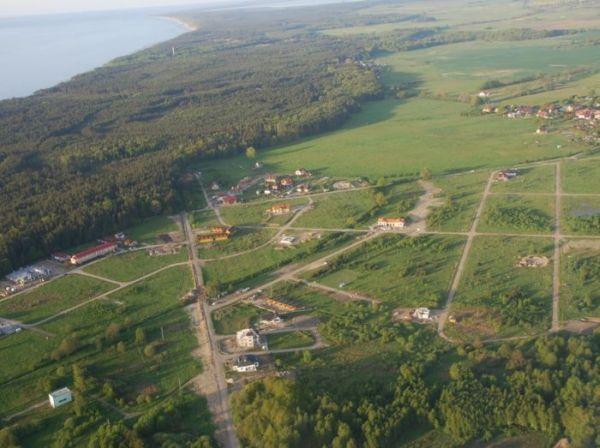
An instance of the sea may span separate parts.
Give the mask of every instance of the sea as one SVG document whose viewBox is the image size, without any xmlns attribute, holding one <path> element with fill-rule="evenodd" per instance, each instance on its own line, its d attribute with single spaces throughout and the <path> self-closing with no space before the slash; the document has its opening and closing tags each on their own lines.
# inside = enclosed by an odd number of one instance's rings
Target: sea
<svg viewBox="0 0 600 448">
<path fill-rule="evenodd" d="M 117 57 L 126 55 L 152 45 L 175 37 L 189 30 L 183 24 L 160 15 L 155 11 L 138 10 L 134 11 L 121 11 L 0 18 L 0 99 L 28 96 L 40 89 L 47 88 L 68 80 L 75 75 L 103 65 Z"/>
</svg>

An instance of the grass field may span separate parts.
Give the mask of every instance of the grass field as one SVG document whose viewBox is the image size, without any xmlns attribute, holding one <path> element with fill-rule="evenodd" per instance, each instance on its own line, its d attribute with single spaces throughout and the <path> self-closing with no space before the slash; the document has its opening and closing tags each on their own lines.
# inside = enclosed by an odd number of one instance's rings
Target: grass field
<svg viewBox="0 0 600 448">
<path fill-rule="evenodd" d="M 575 235 L 600 235 L 600 196 L 578 196 L 574 197 L 562 197 L 562 213 L 561 228 L 562 232 Z"/>
<path fill-rule="evenodd" d="M 115 285 L 82 275 L 73 274 L 62 277 L 43 285 L 28 292 L 14 296 L 0 303 L 0 317 L 17 320 L 27 323 L 32 323 L 53 315 L 62 310 L 68 308 L 116 287 Z"/>
<path fill-rule="evenodd" d="M 274 288 L 271 292 L 273 296 L 283 298 L 286 303 L 291 303 L 301 308 L 306 309 L 308 313 L 312 314 L 318 317 L 320 321 L 327 320 L 330 316 L 338 314 L 344 311 L 346 307 L 344 303 L 334 299 L 329 296 L 322 291 L 313 289 L 300 283 L 286 283 Z"/>
<path fill-rule="evenodd" d="M 565 193 L 600 194 L 600 186 L 598 182 L 594 182 L 591 180 L 600 178 L 600 159 L 591 159 L 589 160 L 584 159 L 577 161 L 567 161 L 562 163 L 562 188 Z"/>
<path fill-rule="evenodd" d="M 349 292 L 356 292 L 381 301 L 388 302 L 396 306 L 426 306 L 435 308 L 441 305 L 444 299 L 464 242 L 463 237 L 454 237 L 428 236 L 416 238 L 409 238 L 397 236 L 384 236 L 330 262 L 328 269 L 322 269 L 314 280 L 328 286 L 339 288 L 341 283 L 346 285 L 341 288 Z"/>
<path fill-rule="evenodd" d="M 252 204 L 254 203 L 225 207 L 221 208 L 221 213 L 222 217 L 227 224 L 233 226 L 271 224 L 279 225 L 283 224 L 290 219 L 294 215 L 292 213 L 278 216 L 272 216 L 266 212 L 273 206 L 279 204 L 288 204 L 293 208 L 303 206 L 308 203 L 308 199 L 304 198 L 296 199 L 283 199 L 279 202 L 267 202 Z"/>
<path fill-rule="evenodd" d="M 251 327 L 265 311 L 248 304 L 240 303 L 213 312 L 211 316 L 216 333 L 223 335 L 232 334 L 242 329 Z"/>
<path fill-rule="evenodd" d="M 553 193 L 555 190 L 555 165 L 542 165 L 519 169 L 517 176 L 505 182 L 494 182 L 491 191 L 501 193 Z"/>
<path fill-rule="evenodd" d="M 215 258 L 220 256 L 233 254 L 253 249 L 268 242 L 278 231 L 266 228 L 264 229 L 236 229 L 233 235 L 228 241 L 216 242 L 210 245 L 198 244 L 198 253 L 200 258 Z"/>
<path fill-rule="evenodd" d="M 267 336 L 267 342 L 270 350 L 274 350 L 309 347 L 315 343 L 315 339 L 312 333 L 308 331 L 294 331 L 290 332 L 275 333 Z"/>
<path fill-rule="evenodd" d="M 576 319 L 584 317 L 600 317 L 600 245 L 583 241 L 572 240 L 563 245 L 561 268 L 561 303 L 560 316 L 561 320 Z"/>
<path fill-rule="evenodd" d="M 204 229 L 220 225 L 213 210 L 204 210 L 200 211 L 196 211 L 190 214 L 190 220 L 191 224 L 194 229 L 199 228 Z"/>
<path fill-rule="evenodd" d="M 144 250 L 137 250 L 109 257 L 85 267 L 83 271 L 96 275 L 117 281 L 124 282 L 132 281 L 144 275 L 148 274 L 168 265 L 181 262 L 187 261 L 188 257 L 187 249 L 182 246 L 177 254 L 157 256 L 151 256 Z"/>
<path fill-rule="evenodd" d="M 570 154 L 580 151 L 582 147 L 558 135 L 547 135 L 543 142 L 535 143 L 539 139 L 535 134 L 536 124 L 527 120 L 510 120 L 499 117 L 474 116 L 465 117 L 460 114 L 469 110 L 470 106 L 458 103 L 420 98 L 405 101 L 391 100 L 378 101 L 366 104 L 361 112 L 355 115 L 339 130 L 288 145 L 260 152 L 260 159 L 268 169 L 274 172 L 289 172 L 301 165 L 320 175 L 355 177 L 366 176 L 374 180 L 382 176 L 417 175 L 425 166 L 435 174 L 478 168 L 493 168 L 510 166 L 517 163 Z M 239 179 L 252 173 L 251 162 L 239 155 L 233 158 L 211 161 L 205 168 L 229 177 Z M 560 150 L 555 149 L 557 144 L 563 145 Z"/>
<path fill-rule="evenodd" d="M 166 216 L 157 216 L 145 220 L 140 224 L 126 230 L 127 235 L 132 239 L 142 243 L 154 243 L 157 235 L 179 230 L 179 228 L 173 220 Z"/>
<path fill-rule="evenodd" d="M 489 196 L 486 202 L 481 220 L 477 229 L 480 232 L 528 233 L 544 234 L 553 232 L 554 216 L 554 196 L 526 196 L 509 194 L 505 195 Z"/>
<path fill-rule="evenodd" d="M 442 191 L 439 197 L 446 200 L 442 206 L 432 209 L 427 221 L 428 228 L 432 230 L 453 231 L 467 231 L 471 226 L 472 221 L 484 190 L 489 174 L 486 170 L 482 172 L 470 173 L 450 176 L 438 177 L 432 180 L 435 186 L 441 188 Z"/>
<path fill-rule="evenodd" d="M 3 399 L 0 405 L 0 414 L 7 415 L 46 397 L 47 391 L 40 387 L 40 381 L 45 378 L 53 377 L 56 369 L 62 365 L 69 367 L 75 362 L 88 367 L 93 375 L 103 381 L 112 381 L 126 404 L 135 407 L 135 399 L 138 394 L 153 391 L 161 395 L 174 389 L 178 383 L 178 376 L 183 382 L 199 371 L 199 363 L 189 354 L 196 345 L 195 335 L 189 331 L 189 318 L 177 300 L 193 287 L 188 266 L 166 270 L 140 283 L 110 295 L 108 299 L 91 303 L 44 325 L 43 329 L 57 335 L 51 339 L 28 330 L 0 340 L 4 363 L 0 365 Z M 143 346 L 139 347 L 134 344 L 133 337 L 136 328 L 143 328 L 146 335 L 146 343 L 155 345 L 156 355 L 149 357 L 142 354 Z M 51 354 L 65 338 L 75 338 L 78 342 L 75 351 L 56 360 L 51 358 Z M 107 325 L 117 323 L 121 328 L 117 341 L 104 340 L 100 348 L 96 345 L 99 337 L 103 339 Z M 115 345 L 119 340 L 125 343 L 125 352 L 116 352 Z M 66 377 L 65 382 L 55 386 L 70 385 L 70 379 Z M 161 326 L 166 337 L 162 341 Z"/>
<path fill-rule="evenodd" d="M 551 302 L 552 286 L 552 265 L 553 243 L 551 238 L 494 237 L 477 237 L 474 242 L 459 289 L 451 307 L 451 314 L 455 315 L 458 322 L 454 325 L 447 325 L 448 333 L 461 339 L 472 339 L 479 337 L 508 336 L 530 334 L 547 330 L 550 326 L 552 310 Z M 517 264 L 523 256 L 546 256 L 550 262 L 544 267 L 518 267 Z"/>
</svg>

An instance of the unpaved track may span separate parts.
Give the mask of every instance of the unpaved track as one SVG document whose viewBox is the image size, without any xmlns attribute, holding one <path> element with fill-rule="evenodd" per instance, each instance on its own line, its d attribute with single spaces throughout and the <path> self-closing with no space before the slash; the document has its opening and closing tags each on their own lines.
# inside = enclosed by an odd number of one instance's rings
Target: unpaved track
<svg viewBox="0 0 600 448">
<path fill-rule="evenodd" d="M 559 318 L 560 310 L 560 259 L 561 235 L 560 231 L 561 199 L 562 192 L 561 181 L 561 162 L 556 162 L 555 183 L 555 219 L 554 240 L 553 281 L 552 306 L 552 322 L 551 331 L 556 332 L 560 330 L 560 322 Z"/>
</svg>

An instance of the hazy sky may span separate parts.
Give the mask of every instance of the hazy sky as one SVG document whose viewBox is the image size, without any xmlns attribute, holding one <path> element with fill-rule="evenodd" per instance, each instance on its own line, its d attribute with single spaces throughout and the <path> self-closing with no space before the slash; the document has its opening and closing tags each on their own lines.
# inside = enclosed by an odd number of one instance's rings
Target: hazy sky
<svg viewBox="0 0 600 448">
<path fill-rule="evenodd" d="M 220 0 L 0 0 L 0 16 L 8 16 L 30 14 L 42 14 L 53 13 L 98 10 L 105 10 L 127 8 L 147 7 L 171 5 L 211 3 L 216 3 Z"/>
</svg>

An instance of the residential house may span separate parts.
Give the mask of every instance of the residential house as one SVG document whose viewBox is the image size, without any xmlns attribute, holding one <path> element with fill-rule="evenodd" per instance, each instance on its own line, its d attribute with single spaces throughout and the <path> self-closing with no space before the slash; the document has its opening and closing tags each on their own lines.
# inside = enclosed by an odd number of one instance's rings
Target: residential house
<svg viewBox="0 0 600 448">
<path fill-rule="evenodd" d="M 237 358 L 234 363 L 232 367 L 234 371 L 242 373 L 253 372 L 257 371 L 260 364 L 258 359 L 259 358 L 253 355 L 242 355 Z"/>
<path fill-rule="evenodd" d="M 261 341 L 260 336 L 257 331 L 251 328 L 247 328 L 241 330 L 236 333 L 236 343 L 238 347 L 251 349 L 259 347 L 261 345 Z"/>
<path fill-rule="evenodd" d="M 268 211 L 269 214 L 274 215 L 282 215 L 287 214 L 291 212 L 291 208 L 289 204 L 276 204 L 271 207 Z"/>
<path fill-rule="evenodd" d="M 49 403 L 52 408 L 56 408 L 65 404 L 72 401 L 72 394 L 69 388 L 65 387 L 54 391 L 49 394 Z"/>
<path fill-rule="evenodd" d="M 303 168 L 298 168 L 300 169 L 296 169 L 294 174 L 299 177 L 310 177 L 311 175 L 311 173 L 305 169 Z"/>
<path fill-rule="evenodd" d="M 423 307 L 418 307 L 420 308 L 416 308 L 413 314 L 414 319 L 425 320 L 429 320 L 431 317 L 431 313 L 429 308 Z"/>
<path fill-rule="evenodd" d="M 518 175 L 518 172 L 513 170 L 501 170 L 503 171 L 499 171 L 494 178 L 498 181 L 502 181 L 506 182 L 515 177 Z"/>
<path fill-rule="evenodd" d="M 380 217 L 377 222 L 377 226 L 381 228 L 389 229 L 393 229 L 404 228 L 406 224 L 405 218 L 390 218 Z"/>
<path fill-rule="evenodd" d="M 73 255 L 70 260 L 71 264 L 75 265 L 79 265 L 86 262 L 105 255 L 110 253 L 114 253 L 117 249 L 117 244 L 113 242 L 107 242 L 80 252 Z"/>
</svg>

